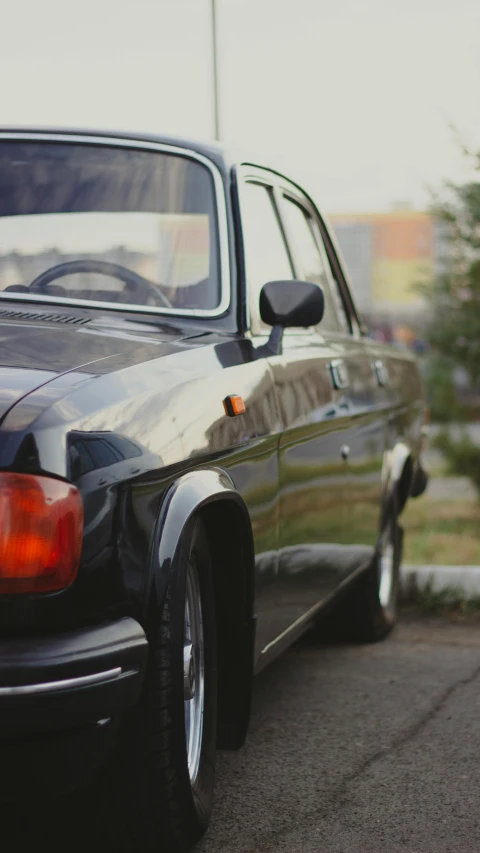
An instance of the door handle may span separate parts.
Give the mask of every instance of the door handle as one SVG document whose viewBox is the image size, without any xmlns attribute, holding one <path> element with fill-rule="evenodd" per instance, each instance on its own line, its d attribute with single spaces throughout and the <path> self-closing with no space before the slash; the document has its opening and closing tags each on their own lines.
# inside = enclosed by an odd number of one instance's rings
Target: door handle
<svg viewBox="0 0 480 853">
<path fill-rule="evenodd" d="M 374 370 L 377 380 L 378 386 L 383 387 L 388 384 L 388 373 L 383 361 L 378 359 L 374 363 Z"/>
<path fill-rule="evenodd" d="M 348 373 L 346 367 L 342 359 L 334 359 L 328 365 L 334 387 L 334 388 L 339 390 L 344 389 L 349 386 Z"/>
</svg>

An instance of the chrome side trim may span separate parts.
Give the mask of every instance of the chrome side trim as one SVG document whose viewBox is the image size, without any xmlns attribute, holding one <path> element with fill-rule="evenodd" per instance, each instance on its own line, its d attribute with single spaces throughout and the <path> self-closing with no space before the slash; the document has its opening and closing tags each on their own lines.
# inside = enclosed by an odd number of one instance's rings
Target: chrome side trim
<svg viewBox="0 0 480 853">
<path fill-rule="evenodd" d="M 0 696 L 9 696 L 35 694 L 52 692 L 94 684 L 111 681 L 119 677 L 122 673 L 122 667 L 118 667 L 102 672 L 84 676 L 50 682 L 14 686 L 0 687 Z"/>
<path fill-rule="evenodd" d="M 120 137 L 102 137 L 71 134 L 57 134 L 37 132 L 0 132 L 0 141 L 41 141 L 129 148 L 175 154 L 195 160 L 208 168 L 214 181 L 220 257 L 220 278 L 221 290 L 219 306 L 213 310 L 197 309 L 173 309 L 148 306 L 112 303 L 101 301 L 74 299 L 68 297 L 36 295 L 10 293 L 6 294 L 0 291 L 0 299 L 8 301 L 37 302 L 45 304 L 70 305 L 85 308 L 99 308 L 121 312 L 177 316 L 214 318 L 224 313 L 230 305 L 230 264 L 225 191 L 222 177 L 215 163 L 196 151 L 166 144 L 124 139 Z"/>
</svg>

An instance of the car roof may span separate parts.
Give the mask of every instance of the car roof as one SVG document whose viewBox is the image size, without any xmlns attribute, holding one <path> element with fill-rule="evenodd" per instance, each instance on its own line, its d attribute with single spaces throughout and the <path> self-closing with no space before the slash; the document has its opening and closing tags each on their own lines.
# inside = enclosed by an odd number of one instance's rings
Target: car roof
<svg viewBox="0 0 480 853">
<path fill-rule="evenodd" d="M 287 177 L 290 170 L 283 170 L 281 162 L 276 162 L 277 158 L 263 155 L 241 148 L 212 141 L 174 135 L 146 133 L 130 131 L 120 131 L 92 128 L 37 126 L 0 126 L 0 140 L 3 134 L 14 135 L 19 134 L 42 134 L 54 136 L 71 136 L 81 138 L 91 137 L 102 138 L 120 141 L 155 143 L 178 147 L 195 152 L 213 161 L 222 172 L 227 171 L 233 166 L 245 163 L 269 170 Z"/>
<path fill-rule="evenodd" d="M 80 138 L 90 137 L 110 139 L 118 141 L 126 141 L 155 143 L 179 147 L 196 152 L 206 157 L 214 162 L 220 167 L 232 162 L 232 157 L 227 155 L 226 147 L 217 143 L 213 142 L 166 134 L 140 133 L 129 131 L 104 130 L 93 128 L 35 126 L 0 126 L 0 140 L 3 134 L 14 135 L 19 134 L 38 134 L 56 136 L 72 136 Z"/>
</svg>

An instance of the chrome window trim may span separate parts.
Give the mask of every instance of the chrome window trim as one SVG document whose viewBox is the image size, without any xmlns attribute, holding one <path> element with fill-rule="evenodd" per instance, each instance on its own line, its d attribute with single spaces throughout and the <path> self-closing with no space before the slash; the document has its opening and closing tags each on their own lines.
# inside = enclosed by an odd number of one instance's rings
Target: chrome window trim
<svg viewBox="0 0 480 853">
<path fill-rule="evenodd" d="M 84 308 L 99 308 L 121 312 L 177 316 L 214 318 L 224 314 L 231 304 L 230 281 L 230 266 L 225 187 L 219 170 L 213 161 L 196 151 L 169 144 L 123 139 L 119 137 L 107 137 L 59 133 L 31 132 L 0 132 L 0 141 L 31 141 L 69 143 L 113 147 L 118 147 L 174 154 L 194 160 L 208 168 L 213 178 L 218 226 L 220 273 L 220 304 L 214 309 L 173 309 L 133 304 L 123 304 L 92 300 L 66 297 L 18 293 L 5 293 L 0 290 L 0 300 L 31 302 L 46 304 L 68 305 Z"/>
<path fill-rule="evenodd" d="M 325 241 L 325 232 L 330 243 L 338 264 L 344 285 L 338 284 L 339 291 L 347 291 L 342 293 L 342 299 L 346 298 L 347 304 L 345 310 L 349 327 L 348 331 L 341 328 L 341 323 L 335 334 L 343 335 L 345 339 L 362 339 L 359 327 L 357 309 L 349 277 L 338 244 L 334 231 L 329 225 L 328 221 L 302 187 L 282 173 L 267 166 L 256 165 L 252 162 L 242 161 L 238 167 L 239 182 L 251 180 L 269 185 L 274 192 L 279 214 L 288 245 L 291 253 L 288 237 L 282 217 L 282 207 L 278 203 L 277 193 L 290 195 L 298 203 L 306 209 L 317 225 L 321 242 L 320 244 L 316 235 L 314 236 L 325 264 L 326 274 L 331 287 L 337 287 L 337 283 L 332 275 L 331 264 Z M 295 333 L 303 334 L 310 330 L 294 329 Z M 248 310 L 247 323 L 251 320 L 251 314 Z M 248 308 L 248 288 L 247 290 L 247 310 Z M 322 338 L 323 332 L 317 331 Z M 285 333 L 289 334 L 289 329 L 285 329 Z"/>
<path fill-rule="evenodd" d="M 288 179 L 284 179 L 283 183 L 280 182 L 279 187 L 282 198 L 290 201 L 300 207 L 303 211 L 313 222 L 318 227 L 311 229 L 314 242 L 319 252 L 324 270 L 328 288 L 330 292 L 331 302 L 338 325 L 338 329 L 319 329 L 319 334 L 321 335 L 330 333 L 334 334 L 343 333 L 350 338 L 352 337 L 352 323 L 350 311 L 343 304 L 343 309 L 348 328 L 348 330 L 346 330 L 339 316 L 333 293 L 335 289 L 339 294 L 340 299 L 344 302 L 341 290 L 333 276 L 317 215 L 317 211 L 309 199 L 299 188 L 289 185 Z M 282 213 L 282 208 L 280 205 L 280 210 Z"/>
<path fill-rule="evenodd" d="M 246 184 L 253 183 L 261 185 L 272 192 L 275 212 L 278 221 L 279 229 L 283 238 L 294 276 L 296 275 L 295 261 L 293 257 L 278 207 L 278 199 L 276 195 L 276 180 L 278 176 L 261 167 L 257 167 L 252 164 L 241 163 L 237 168 L 239 212 L 242 220 L 244 212 L 242 206 L 243 190 Z M 262 323 L 259 311 L 252 309 L 251 298 L 245 268 L 245 278 L 244 283 L 246 318 L 247 329 L 253 337 L 268 338 L 271 329 Z M 246 266 L 246 257 L 244 237 L 242 229 L 243 252 Z M 285 329 L 285 334 L 290 330 Z"/>
<path fill-rule="evenodd" d="M 282 201 L 285 194 L 307 211 L 308 215 L 313 216 L 315 211 L 302 189 L 294 184 L 285 176 L 266 167 L 258 166 L 248 163 L 243 163 L 238 167 L 239 187 L 239 202 L 241 210 L 242 200 L 241 187 L 250 182 L 264 185 L 272 191 L 277 214 L 295 277 L 299 275 L 298 259 L 289 239 L 289 234 L 283 214 Z M 267 338 L 270 330 L 262 325 L 258 312 L 252 310 L 249 290 L 245 279 L 245 285 L 247 320 L 248 327 L 252 336 L 257 337 Z M 314 336 L 323 339 L 323 332 L 316 327 L 312 326 L 306 328 L 300 327 L 287 327 L 284 331 L 284 337 L 310 337 Z M 320 247 L 315 236 L 313 236 L 317 245 L 323 262 L 328 283 L 331 288 L 331 280 L 330 265 L 327 260 L 323 243 Z M 347 332 L 348 338 L 351 339 L 351 333 Z M 337 331 L 340 335 L 341 331 L 340 326 Z"/>
<path fill-rule="evenodd" d="M 113 680 L 122 675 L 122 667 L 117 667 L 106 671 L 98 673 L 50 682 L 46 682 L 23 685 L 0 687 L 0 696 L 10 696 L 53 692 L 66 689 L 80 687 L 92 684 L 96 684 Z"/>
</svg>

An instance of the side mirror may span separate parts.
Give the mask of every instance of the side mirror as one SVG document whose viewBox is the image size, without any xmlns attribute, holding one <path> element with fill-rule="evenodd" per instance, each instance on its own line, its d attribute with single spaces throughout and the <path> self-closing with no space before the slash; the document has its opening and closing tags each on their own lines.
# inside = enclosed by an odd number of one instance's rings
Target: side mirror
<svg viewBox="0 0 480 853">
<path fill-rule="evenodd" d="M 256 358 L 280 354 L 282 350 L 282 342 L 284 327 L 308 327 L 318 324 L 322 319 L 324 312 L 324 296 L 321 287 L 315 283 L 298 280 L 270 281 L 264 285 L 260 293 L 260 315 L 263 322 L 273 327 L 268 342 L 256 350 Z"/>
<path fill-rule="evenodd" d="M 263 322 L 274 327 L 278 325 L 285 327 L 305 327 L 317 325 L 322 319 L 324 312 L 324 296 L 321 288 L 317 283 L 295 280 L 284 280 L 282 281 L 271 281 L 264 285 L 260 294 L 260 314 Z"/>
</svg>

